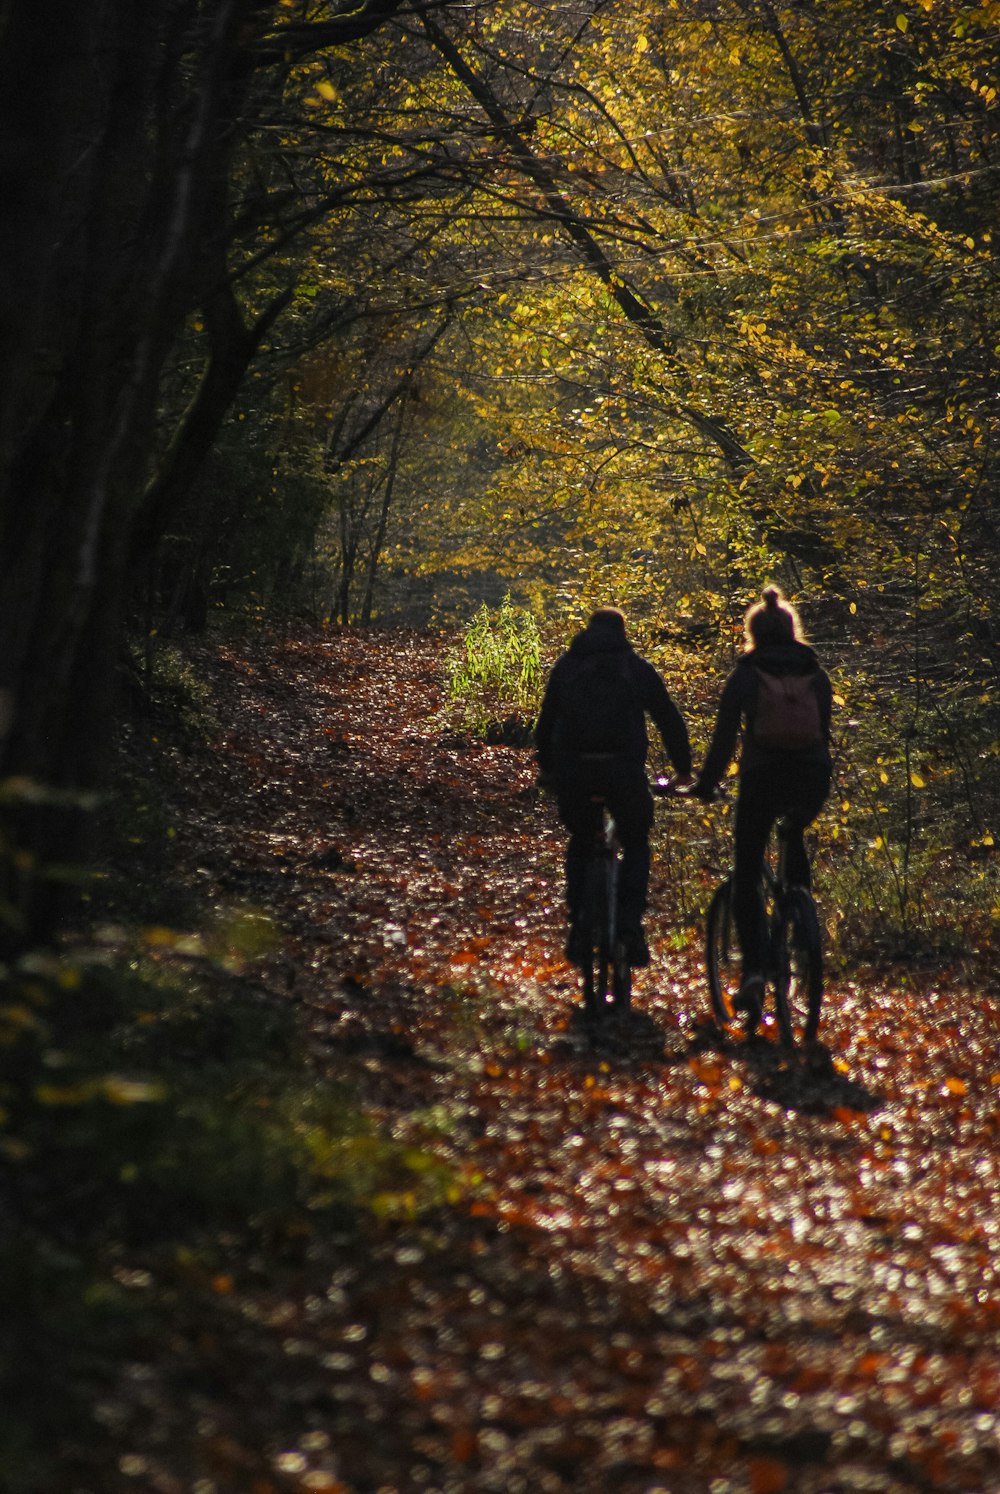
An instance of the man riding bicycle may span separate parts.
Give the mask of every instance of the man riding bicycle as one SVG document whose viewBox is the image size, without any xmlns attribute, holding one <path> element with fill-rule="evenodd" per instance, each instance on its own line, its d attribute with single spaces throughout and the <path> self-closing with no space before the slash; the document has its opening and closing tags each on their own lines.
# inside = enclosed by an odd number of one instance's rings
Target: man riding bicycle
<svg viewBox="0 0 1000 1494">
<path fill-rule="evenodd" d="M 600 822 L 602 799 L 615 819 L 623 852 L 620 886 L 621 931 L 631 965 L 648 965 L 649 954 L 642 923 L 646 905 L 650 866 L 649 834 L 653 823 L 653 801 L 644 769 L 649 745 L 645 715 L 651 716 L 681 782 L 690 780 L 692 761 L 687 727 L 656 668 L 636 652 L 627 639 L 624 615 L 616 608 L 598 608 L 551 670 L 535 731 L 540 780 L 554 785 L 561 821 L 569 832 L 565 863 L 569 934 L 565 952 L 571 963 L 580 964 L 586 953 L 579 918 L 587 858 Z"/>
</svg>

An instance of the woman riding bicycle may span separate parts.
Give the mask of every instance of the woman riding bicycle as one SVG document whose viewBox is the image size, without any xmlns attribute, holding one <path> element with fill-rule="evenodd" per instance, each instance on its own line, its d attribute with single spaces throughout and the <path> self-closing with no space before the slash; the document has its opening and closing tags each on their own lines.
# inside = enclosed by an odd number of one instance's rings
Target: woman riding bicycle
<svg viewBox="0 0 1000 1494">
<path fill-rule="evenodd" d="M 708 801 L 713 797 L 735 751 L 742 722 L 743 730 L 734 839 L 733 909 L 742 960 L 742 975 L 738 1005 L 748 1012 L 758 1011 L 763 997 L 766 957 L 766 926 L 761 894 L 763 862 L 772 828 L 779 817 L 784 819 L 787 838 L 786 863 L 788 882 L 809 889 L 811 878 L 803 831 L 816 817 L 828 796 L 831 778 L 829 740 L 832 703 L 831 683 L 812 649 L 805 644 L 795 608 L 773 586 L 764 589 L 762 602 L 748 609 L 744 622 L 746 651 L 724 685 L 710 748 L 692 793 Z"/>
</svg>

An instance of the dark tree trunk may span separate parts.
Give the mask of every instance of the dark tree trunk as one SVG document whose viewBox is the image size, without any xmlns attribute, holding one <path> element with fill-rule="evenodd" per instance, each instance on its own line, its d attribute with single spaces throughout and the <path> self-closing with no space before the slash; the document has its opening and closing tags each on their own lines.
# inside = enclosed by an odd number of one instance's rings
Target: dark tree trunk
<svg viewBox="0 0 1000 1494">
<path fill-rule="evenodd" d="M 107 771 L 124 600 L 136 556 L 148 557 L 207 452 L 253 354 L 290 294 L 278 285 L 265 309 L 246 314 L 233 295 L 230 264 L 235 232 L 231 200 L 235 155 L 262 99 L 274 97 L 289 66 L 326 47 L 351 44 L 381 27 L 404 0 L 353 0 L 323 8 L 322 23 L 291 17 L 276 0 L 17 0 L 5 6 L 0 31 L 0 623 L 0 954 L 54 930 L 53 868 L 86 857 L 83 797 L 103 784 Z M 199 387 L 173 441 L 156 439 L 161 386 L 185 327 L 197 311 L 208 329 L 209 354 Z M 153 447 L 164 450 L 160 471 L 153 471 Z"/>
<path fill-rule="evenodd" d="M 253 8 L 246 0 L 225 0 L 204 12 L 165 0 L 111 0 L 95 6 L 56 0 L 43 8 L 15 5 L 6 19 L 0 55 L 0 138 L 9 143 L 0 162 L 0 192 L 5 218 L 0 264 L 0 684 L 10 705 L 10 727 L 0 749 L 0 776 L 45 785 L 46 801 L 7 789 L 9 827 L 18 855 L 8 856 L 0 897 L 16 920 L 4 919 L 12 940 L 42 936 L 54 921 L 52 866 L 84 859 L 86 819 L 78 798 L 105 779 L 114 703 L 114 679 L 132 527 L 146 477 L 161 373 L 180 326 L 201 292 L 199 256 L 227 227 L 218 217 L 218 196 L 247 74 L 240 66 L 235 29 Z"/>
</svg>

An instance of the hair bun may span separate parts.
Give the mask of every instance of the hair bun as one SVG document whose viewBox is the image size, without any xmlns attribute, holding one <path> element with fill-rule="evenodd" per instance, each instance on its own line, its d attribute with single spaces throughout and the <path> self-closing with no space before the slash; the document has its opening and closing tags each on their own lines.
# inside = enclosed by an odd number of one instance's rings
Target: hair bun
<svg viewBox="0 0 1000 1494">
<path fill-rule="evenodd" d="M 744 635 L 746 647 L 750 650 L 759 646 L 782 645 L 798 641 L 805 642 L 795 607 L 786 600 L 780 587 L 772 584 L 762 588 L 762 601 L 749 609 L 744 620 Z"/>
</svg>

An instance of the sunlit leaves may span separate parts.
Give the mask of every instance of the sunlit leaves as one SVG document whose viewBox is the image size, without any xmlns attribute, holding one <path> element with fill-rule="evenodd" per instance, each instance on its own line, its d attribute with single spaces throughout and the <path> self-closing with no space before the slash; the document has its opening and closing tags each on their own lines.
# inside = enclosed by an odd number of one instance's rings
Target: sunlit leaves
<svg viewBox="0 0 1000 1494">
<path fill-rule="evenodd" d="M 159 1082 L 150 1082 L 114 1074 L 70 1083 L 47 1082 L 37 1085 L 35 1097 L 41 1105 L 48 1107 L 78 1107 L 102 1098 L 115 1106 L 130 1106 L 165 1100 L 168 1094 L 167 1086 Z"/>
</svg>

